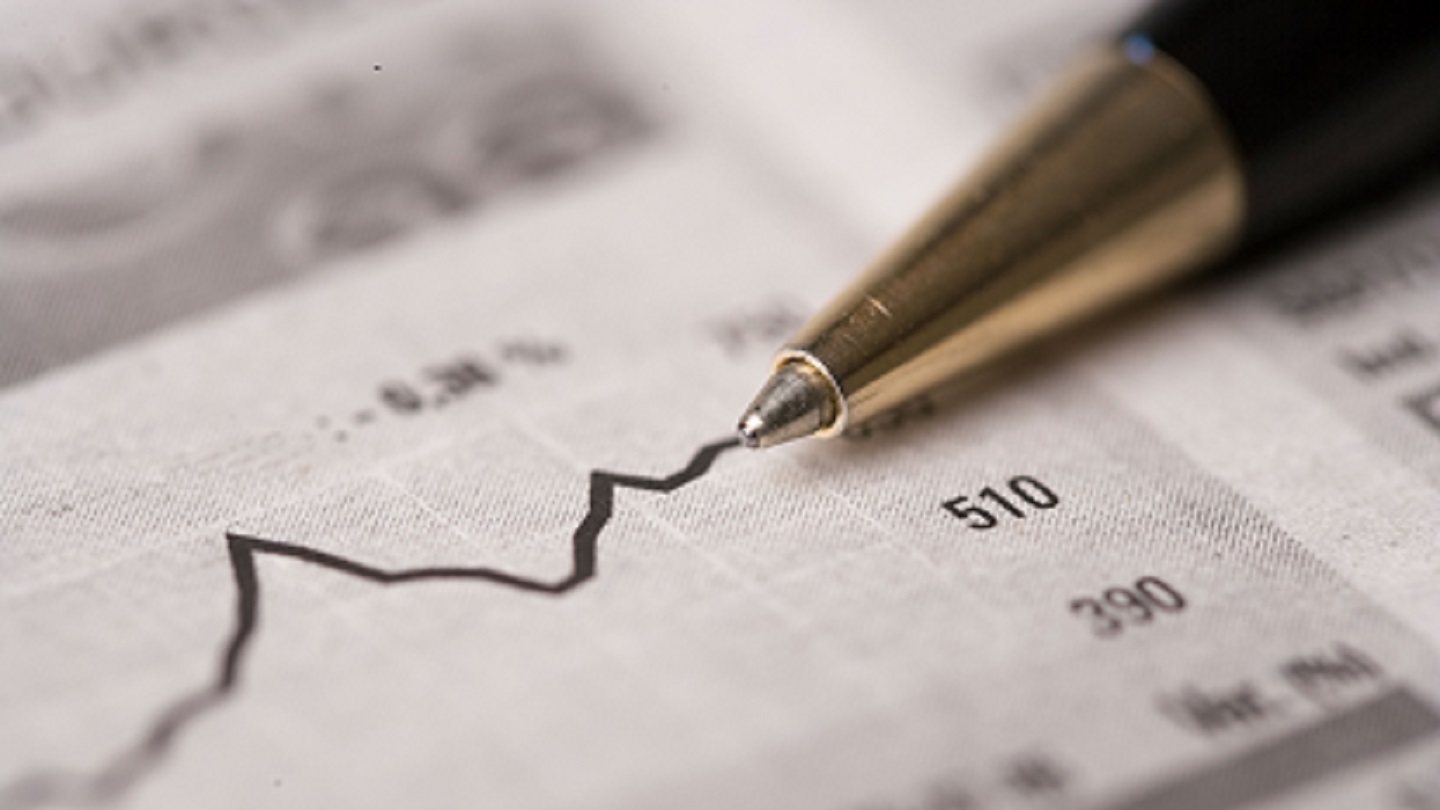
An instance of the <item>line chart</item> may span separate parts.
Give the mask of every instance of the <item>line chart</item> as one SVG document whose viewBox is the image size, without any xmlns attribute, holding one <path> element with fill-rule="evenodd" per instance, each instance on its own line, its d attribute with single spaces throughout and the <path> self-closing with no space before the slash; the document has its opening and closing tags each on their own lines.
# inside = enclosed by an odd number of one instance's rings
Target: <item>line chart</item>
<svg viewBox="0 0 1440 810">
<path fill-rule="evenodd" d="M 56 804 L 97 805 L 119 799 L 160 764 L 187 728 L 238 693 L 248 651 L 260 628 L 261 583 L 255 559 L 264 556 L 289 559 L 384 586 L 443 580 L 473 581 L 539 595 L 560 597 L 597 576 L 599 539 L 613 515 L 616 490 L 623 489 L 670 493 L 702 478 L 721 455 L 739 445 L 734 438 L 712 442 L 697 449 L 683 468 L 662 478 L 592 469 L 589 477 L 588 509 L 572 534 L 570 573 L 550 582 L 487 567 L 429 567 L 386 570 L 300 544 L 290 543 L 229 531 L 225 535 L 235 589 L 235 616 L 231 631 L 224 642 L 213 679 L 162 708 L 138 738 L 92 773 L 39 771 L 24 775 L 0 790 L 0 810 L 23 810 Z"/>
</svg>

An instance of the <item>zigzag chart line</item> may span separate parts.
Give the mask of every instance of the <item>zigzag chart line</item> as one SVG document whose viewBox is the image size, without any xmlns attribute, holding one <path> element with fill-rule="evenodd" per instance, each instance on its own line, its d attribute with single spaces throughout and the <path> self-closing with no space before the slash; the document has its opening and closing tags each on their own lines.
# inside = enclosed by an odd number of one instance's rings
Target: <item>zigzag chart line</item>
<svg viewBox="0 0 1440 810">
<path fill-rule="evenodd" d="M 21 810 L 55 804 L 101 804 L 119 798 L 157 767 L 190 725 L 237 693 L 247 652 L 259 628 L 261 588 L 255 558 L 264 555 L 287 558 L 385 586 L 437 580 L 469 580 L 558 598 L 596 577 L 599 538 L 612 516 L 617 488 L 670 493 L 703 477 L 721 454 L 739 445 L 733 438 L 702 445 L 682 469 L 662 479 L 593 469 L 589 478 L 589 508 L 572 535 L 572 563 L 570 573 L 555 581 L 538 580 L 487 567 L 437 567 L 385 570 L 299 544 L 282 542 L 234 532 L 226 532 L 228 554 L 236 588 L 235 622 L 223 649 L 214 678 L 209 683 L 175 700 L 159 713 L 139 739 L 93 773 L 39 772 L 24 776 L 0 792 L 0 810 Z"/>
</svg>

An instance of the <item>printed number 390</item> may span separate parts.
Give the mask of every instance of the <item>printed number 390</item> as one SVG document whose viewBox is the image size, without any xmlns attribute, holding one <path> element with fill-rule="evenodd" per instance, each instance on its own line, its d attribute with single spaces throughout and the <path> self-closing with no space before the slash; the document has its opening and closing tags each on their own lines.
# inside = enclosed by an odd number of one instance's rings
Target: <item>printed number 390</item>
<svg viewBox="0 0 1440 810">
<path fill-rule="evenodd" d="M 1107 638 L 1119 635 L 1128 627 L 1148 624 L 1161 614 L 1170 614 L 1182 612 L 1187 605 L 1186 599 L 1177 589 L 1158 577 L 1147 576 L 1139 579 L 1130 587 L 1109 587 L 1098 596 L 1089 596 L 1073 599 L 1069 604 L 1070 611 L 1077 616 L 1088 619 L 1093 633 L 1098 637 Z"/>
</svg>

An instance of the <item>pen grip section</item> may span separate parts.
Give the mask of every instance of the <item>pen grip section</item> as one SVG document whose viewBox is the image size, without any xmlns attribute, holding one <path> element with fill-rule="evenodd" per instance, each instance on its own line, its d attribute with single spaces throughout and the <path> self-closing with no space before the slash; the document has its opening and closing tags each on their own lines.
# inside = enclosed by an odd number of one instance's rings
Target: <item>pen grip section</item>
<svg viewBox="0 0 1440 810">
<path fill-rule="evenodd" d="M 1245 167 L 1247 187 L 1246 238 L 1257 239 L 1286 228 L 1387 180 L 1420 157 L 1440 151 L 1440 2 L 1424 0 L 1161 0 L 1131 25 L 1121 41 L 1137 59 L 1154 49 L 1176 60 L 1205 87 L 1233 135 Z"/>
</svg>

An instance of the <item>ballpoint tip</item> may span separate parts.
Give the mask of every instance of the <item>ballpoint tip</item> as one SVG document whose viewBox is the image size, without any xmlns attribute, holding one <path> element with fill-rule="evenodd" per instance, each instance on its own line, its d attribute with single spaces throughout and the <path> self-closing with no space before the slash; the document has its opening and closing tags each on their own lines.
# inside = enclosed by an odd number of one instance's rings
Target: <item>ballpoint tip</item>
<svg viewBox="0 0 1440 810">
<path fill-rule="evenodd" d="M 822 432 L 834 423 L 838 410 L 834 387 L 826 378 L 807 363 L 797 361 L 784 364 L 774 372 L 746 410 L 737 427 L 738 437 L 745 446 L 758 449 L 776 445 Z"/>
<path fill-rule="evenodd" d="M 765 431 L 764 421 L 758 413 L 747 412 L 740 422 L 737 428 L 737 434 L 740 441 L 746 448 L 758 449 L 761 445 L 761 437 Z"/>
</svg>

